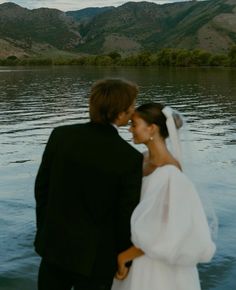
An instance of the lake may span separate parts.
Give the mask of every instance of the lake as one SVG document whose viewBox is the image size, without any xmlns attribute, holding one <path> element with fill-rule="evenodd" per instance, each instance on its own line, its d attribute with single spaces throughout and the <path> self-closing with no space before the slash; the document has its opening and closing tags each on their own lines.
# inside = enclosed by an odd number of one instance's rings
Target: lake
<svg viewBox="0 0 236 290">
<path fill-rule="evenodd" d="M 217 252 L 212 262 L 199 266 L 202 290 L 232 290 L 236 289 L 236 162 L 236 69 L 222 68 L 132 68 L 65 67 L 50 67 L 18 68 L 0 67 L 0 290 L 36 290 L 36 282 L 39 260 L 33 249 L 33 243 L 35 232 L 35 206 L 33 190 L 35 177 L 39 166 L 44 147 L 52 128 L 59 125 L 84 122 L 88 120 L 88 92 L 93 82 L 98 79 L 106 77 L 123 77 L 138 83 L 140 92 L 137 104 L 151 101 L 164 102 L 182 113 L 185 125 L 181 133 L 183 148 L 184 170 L 194 182 L 207 209 L 217 217 L 219 225 L 218 234 L 216 240 Z M 119 133 L 129 142 L 133 142 L 127 127 L 122 127 Z M 135 146 L 138 150 L 143 151 L 144 146 Z"/>
</svg>

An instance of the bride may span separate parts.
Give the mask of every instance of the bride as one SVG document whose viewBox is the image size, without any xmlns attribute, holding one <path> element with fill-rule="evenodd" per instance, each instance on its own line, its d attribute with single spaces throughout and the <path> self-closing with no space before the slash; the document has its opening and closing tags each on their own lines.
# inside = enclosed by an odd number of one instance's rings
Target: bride
<svg viewBox="0 0 236 290">
<path fill-rule="evenodd" d="M 180 149 L 177 129 L 182 126 L 181 118 L 169 108 L 157 103 L 148 103 L 139 107 L 133 116 L 130 130 L 133 135 L 134 143 L 139 144 L 143 143 L 147 146 L 148 152 L 145 156 L 144 161 L 142 190 L 140 203 L 134 211 L 131 220 L 132 241 L 134 246 L 119 254 L 118 259 L 118 270 L 111 290 L 201 290 L 196 264 L 204 262 L 209 262 L 215 253 L 215 245 L 212 241 L 206 217 L 199 197 L 193 184 L 183 172 L 181 166 Z M 170 153 L 166 145 L 166 137 L 170 137 L 174 150 L 174 156 Z M 130 269 L 126 266 L 129 261 L 133 261 Z"/>
</svg>

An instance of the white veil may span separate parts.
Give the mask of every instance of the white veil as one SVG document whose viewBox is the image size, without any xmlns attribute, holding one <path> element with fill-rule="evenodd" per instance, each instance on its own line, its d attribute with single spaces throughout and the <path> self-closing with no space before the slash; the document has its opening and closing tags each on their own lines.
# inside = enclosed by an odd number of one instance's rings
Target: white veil
<svg viewBox="0 0 236 290">
<path fill-rule="evenodd" d="M 166 106 L 162 109 L 162 113 L 165 115 L 166 119 L 166 123 L 169 135 L 169 137 L 172 147 L 174 156 L 180 164 L 183 169 L 183 167 L 182 156 L 180 138 L 179 134 L 179 130 L 176 127 L 176 123 L 174 119 L 174 115 L 175 113 L 172 109 L 171 107 Z M 201 197 L 203 207 L 207 218 L 212 238 L 214 241 L 217 239 L 218 231 L 218 221 L 215 210 L 213 204 L 213 203 L 209 197 L 205 194 L 199 194 L 200 199 Z"/>
<path fill-rule="evenodd" d="M 180 142 L 179 133 L 176 127 L 176 125 L 173 116 L 173 111 L 171 107 L 166 106 L 162 109 L 162 113 L 165 115 L 166 119 L 166 123 L 169 135 L 170 140 L 173 148 L 173 153 L 175 157 L 182 166 L 182 155 Z"/>
</svg>

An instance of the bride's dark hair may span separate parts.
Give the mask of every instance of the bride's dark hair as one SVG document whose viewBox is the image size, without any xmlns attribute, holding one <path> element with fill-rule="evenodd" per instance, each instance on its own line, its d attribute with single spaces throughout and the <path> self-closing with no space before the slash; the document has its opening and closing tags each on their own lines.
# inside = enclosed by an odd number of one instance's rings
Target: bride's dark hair
<svg viewBox="0 0 236 290">
<path fill-rule="evenodd" d="M 162 111 L 162 110 L 165 106 L 163 104 L 159 103 L 147 103 L 140 106 L 136 109 L 136 113 L 148 124 L 155 124 L 159 127 L 160 131 L 160 135 L 165 139 L 169 136 L 168 130 L 166 124 L 166 118 Z M 177 113 L 173 111 L 173 118 L 175 122 L 176 128 L 178 129 L 182 127 L 183 123 L 181 116 Z"/>
</svg>

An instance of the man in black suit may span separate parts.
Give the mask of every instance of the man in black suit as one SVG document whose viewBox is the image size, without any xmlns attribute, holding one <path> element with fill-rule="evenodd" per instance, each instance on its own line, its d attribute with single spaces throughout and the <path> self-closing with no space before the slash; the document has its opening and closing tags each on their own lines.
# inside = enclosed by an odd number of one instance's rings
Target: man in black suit
<svg viewBox="0 0 236 290">
<path fill-rule="evenodd" d="M 38 284 L 38 290 L 70 290 L 73 286 L 75 290 L 109 290 L 117 267 L 117 254 L 130 246 L 130 219 L 132 212 L 139 201 L 142 175 L 142 155 L 119 136 L 117 127 L 127 124 L 134 110 L 134 104 L 138 91 L 136 85 L 127 81 L 116 79 L 105 79 L 97 82 L 92 88 L 90 96 L 90 122 L 83 124 L 68 125 L 55 128 L 52 133 L 47 143 L 36 179 L 35 187 L 37 230 L 35 241 L 35 250 L 42 258 L 39 271 Z"/>
</svg>

